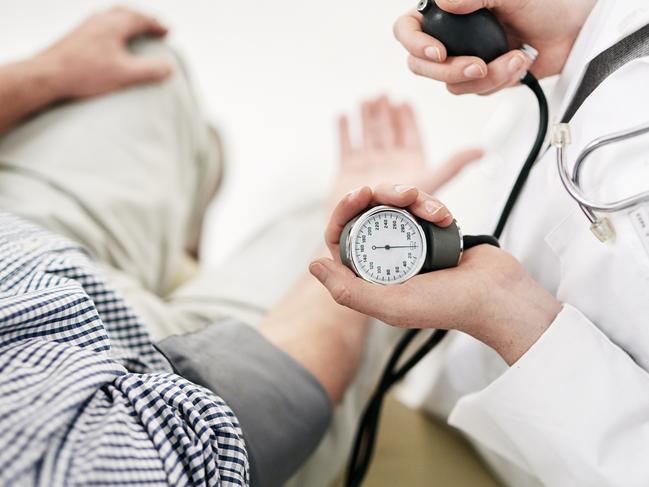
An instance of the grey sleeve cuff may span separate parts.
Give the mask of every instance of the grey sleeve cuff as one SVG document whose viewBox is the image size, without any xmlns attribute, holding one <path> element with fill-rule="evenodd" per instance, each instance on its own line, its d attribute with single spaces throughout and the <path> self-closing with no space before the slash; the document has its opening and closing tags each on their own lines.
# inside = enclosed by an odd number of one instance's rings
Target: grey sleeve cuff
<svg viewBox="0 0 649 487">
<path fill-rule="evenodd" d="M 293 359 L 270 343 L 259 333 L 247 325 L 228 319 L 191 334 L 169 337 L 156 345 L 166 356 L 180 376 L 211 390 L 225 400 L 235 413 L 240 423 L 245 439 L 251 466 L 251 486 L 256 487 L 268 487 L 281 486 L 290 478 L 317 447 L 331 420 L 332 406 L 329 397 L 314 376 Z"/>
</svg>

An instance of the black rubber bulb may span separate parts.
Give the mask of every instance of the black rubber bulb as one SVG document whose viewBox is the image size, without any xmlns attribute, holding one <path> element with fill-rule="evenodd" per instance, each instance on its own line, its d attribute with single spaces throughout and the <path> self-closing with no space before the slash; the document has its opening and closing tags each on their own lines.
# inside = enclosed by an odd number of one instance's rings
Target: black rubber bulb
<svg viewBox="0 0 649 487">
<path fill-rule="evenodd" d="M 488 63 L 508 52 L 509 48 L 506 35 L 502 27 L 494 15 L 488 9 L 481 9 L 475 12 L 464 15 L 453 14 L 440 9 L 434 0 L 421 0 L 417 8 L 423 16 L 422 28 L 424 32 L 442 42 L 446 48 L 449 56 L 476 56 Z"/>
</svg>

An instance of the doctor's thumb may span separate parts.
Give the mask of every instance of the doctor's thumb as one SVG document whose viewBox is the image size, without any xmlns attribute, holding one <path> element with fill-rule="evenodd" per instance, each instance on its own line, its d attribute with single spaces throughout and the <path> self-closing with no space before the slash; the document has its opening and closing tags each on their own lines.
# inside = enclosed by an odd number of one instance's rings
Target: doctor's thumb
<svg viewBox="0 0 649 487">
<path fill-rule="evenodd" d="M 505 0 L 434 0 L 440 8 L 445 11 L 456 14 L 467 14 L 483 8 L 492 8 L 500 6 Z"/>
<path fill-rule="evenodd" d="M 349 269 L 343 265 L 330 259 L 323 258 L 312 262 L 309 268 L 311 274 L 319 280 L 328 291 L 332 297 L 339 305 L 347 307 L 368 315 L 374 315 L 379 308 L 381 303 L 385 304 L 384 298 L 380 295 L 383 290 L 382 286 L 375 286 L 359 278 Z"/>
<path fill-rule="evenodd" d="M 310 272 L 329 292 L 334 300 L 339 304 L 343 306 L 350 306 L 352 300 L 351 297 L 353 285 L 352 282 L 355 276 L 347 274 L 348 269 L 337 265 L 332 259 L 320 259 L 313 262 L 309 267 Z"/>
</svg>

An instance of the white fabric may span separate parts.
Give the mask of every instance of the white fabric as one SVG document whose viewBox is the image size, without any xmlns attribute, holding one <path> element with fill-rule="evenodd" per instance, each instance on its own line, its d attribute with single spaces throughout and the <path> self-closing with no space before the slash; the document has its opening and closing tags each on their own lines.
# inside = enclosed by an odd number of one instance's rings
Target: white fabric
<svg viewBox="0 0 649 487">
<path fill-rule="evenodd" d="M 617 241 L 603 245 L 590 233 L 588 221 L 562 187 L 556 167 L 554 150 L 549 150 L 535 168 L 510 221 L 503 242 L 505 249 L 515 255 L 538 282 L 564 302 L 564 309 L 548 331 L 519 362 L 510 368 L 490 349 L 468 337 L 457 335 L 446 351 L 447 359 L 435 382 L 428 407 L 437 414 L 448 415 L 450 423 L 463 430 L 507 484 L 518 487 L 536 485 L 565 486 L 649 486 L 649 330 L 649 256 L 638 230 L 637 216 L 627 211 L 611 216 L 617 231 Z M 649 64 L 646 58 L 630 63 L 606 80 L 585 103 L 573 120 L 573 144 L 568 150 L 571 162 L 592 139 L 645 122 L 649 119 Z M 579 37 L 552 98 L 553 117 L 558 119 L 569 102 L 590 59 L 649 21 L 649 7 L 644 0 L 600 0 Z M 588 163 L 585 187 L 587 194 L 605 199 L 621 198 L 649 188 L 649 165 L 646 154 L 649 136 L 604 150 Z M 512 138 L 502 152 L 504 158 L 517 166 L 529 147 L 529 135 Z"/>
</svg>

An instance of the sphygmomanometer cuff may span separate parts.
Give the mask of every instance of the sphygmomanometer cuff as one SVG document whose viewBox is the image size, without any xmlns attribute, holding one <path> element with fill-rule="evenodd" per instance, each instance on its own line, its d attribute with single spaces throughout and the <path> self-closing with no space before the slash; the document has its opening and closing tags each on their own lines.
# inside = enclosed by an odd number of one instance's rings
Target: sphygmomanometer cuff
<svg viewBox="0 0 649 487">
<path fill-rule="evenodd" d="M 314 451 L 328 427 L 332 413 L 332 404 L 324 389 L 314 376 L 295 360 L 273 345 L 252 327 L 233 320 L 228 320 L 217 323 L 197 332 L 186 335 L 170 337 L 157 344 L 157 348 L 167 357 L 179 375 L 214 392 L 232 408 L 242 428 L 249 456 L 252 487 L 271 487 L 283 485 Z"/>
</svg>

